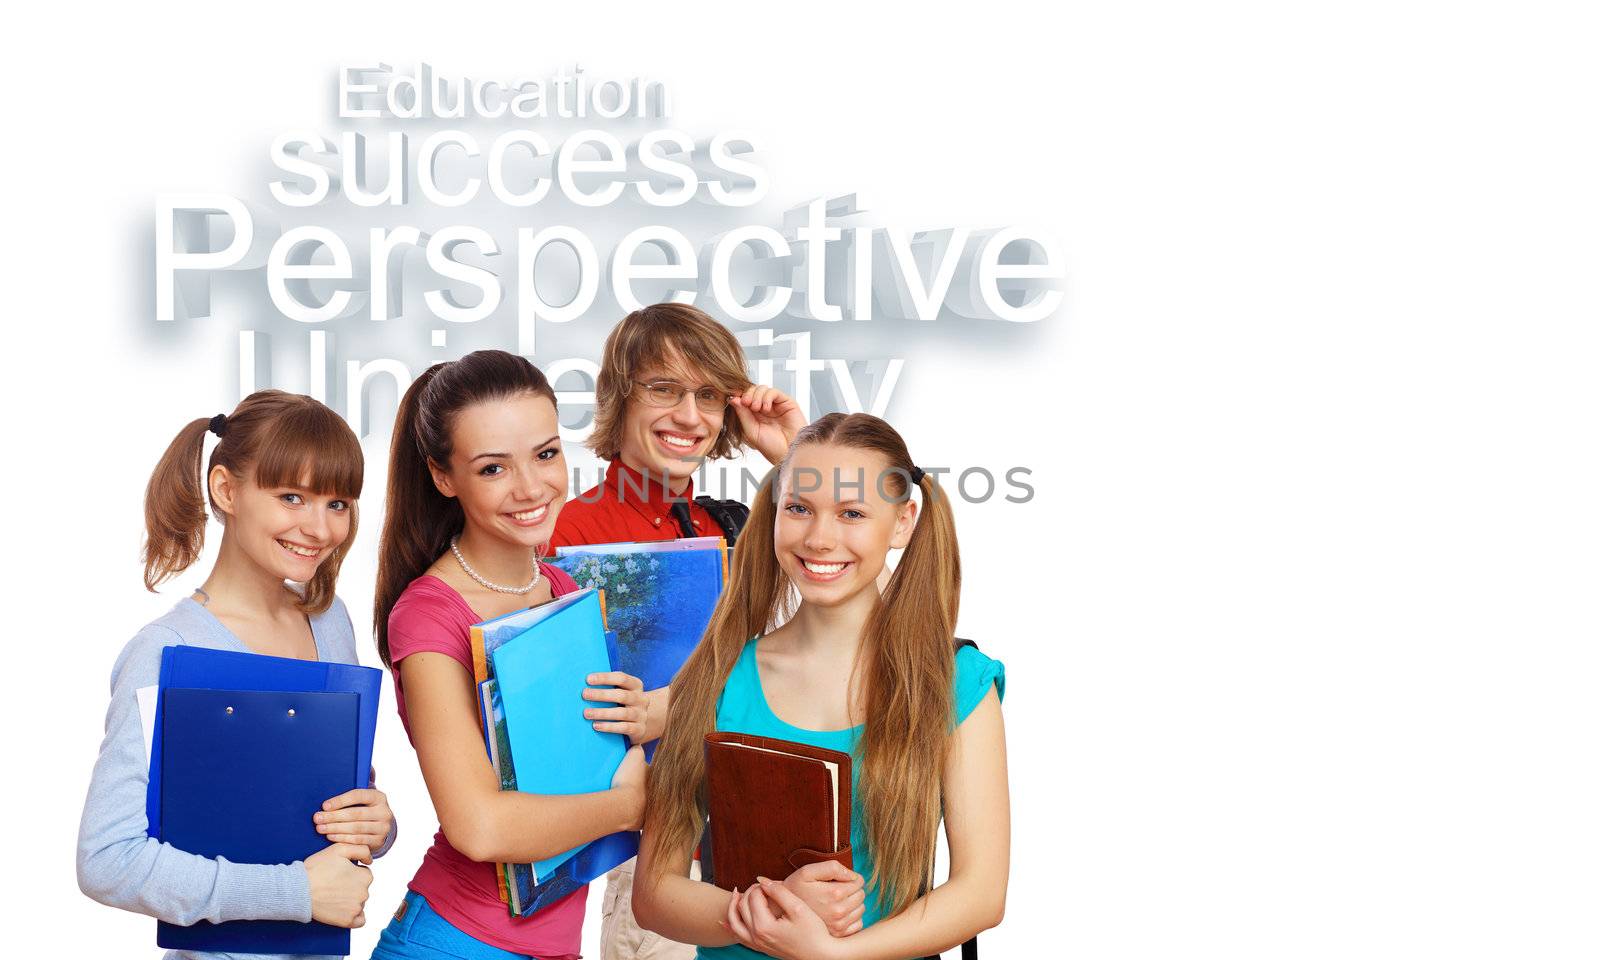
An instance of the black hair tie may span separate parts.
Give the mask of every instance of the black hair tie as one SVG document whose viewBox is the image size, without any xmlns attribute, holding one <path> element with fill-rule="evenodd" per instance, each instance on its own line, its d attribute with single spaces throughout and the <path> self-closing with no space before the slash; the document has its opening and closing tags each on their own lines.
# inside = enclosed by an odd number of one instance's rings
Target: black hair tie
<svg viewBox="0 0 1600 960">
<path fill-rule="evenodd" d="M 925 476 L 925 471 L 920 467 L 915 465 L 911 468 L 910 477 L 912 484 L 920 486 Z"/>
<path fill-rule="evenodd" d="M 220 438 L 224 436 L 227 419 L 225 414 L 219 413 L 210 419 L 208 427 L 209 431 Z"/>
</svg>

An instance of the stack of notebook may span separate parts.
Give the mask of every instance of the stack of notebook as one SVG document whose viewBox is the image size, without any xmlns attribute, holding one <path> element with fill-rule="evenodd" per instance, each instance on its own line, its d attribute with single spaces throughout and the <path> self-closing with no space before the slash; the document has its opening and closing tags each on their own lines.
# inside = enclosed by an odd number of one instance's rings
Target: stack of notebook
<svg viewBox="0 0 1600 960">
<path fill-rule="evenodd" d="M 471 634 L 486 747 L 503 789 L 554 795 L 605 791 L 628 749 L 625 736 L 597 731 L 582 712 L 593 704 L 581 697 L 588 675 L 614 669 L 597 590 L 582 590 L 549 602 L 474 625 Z M 625 832 L 603 837 L 533 864 L 497 864 L 503 897 L 512 916 L 526 916 L 571 893 L 637 853 L 637 833 Z"/>
<path fill-rule="evenodd" d="M 627 743 L 622 736 L 597 733 L 582 715 L 584 707 L 607 706 L 580 698 L 589 673 L 619 670 L 641 678 L 646 691 L 667 685 L 703 635 L 727 577 L 727 546 L 721 537 L 655 542 L 561 547 L 553 564 L 571 575 L 584 592 L 473 626 L 472 645 L 486 747 L 503 789 L 542 793 L 572 793 L 606 789 Z M 512 916 L 526 916 L 574 891 L 638 853 L 636 832 L 609 835 L 539 864 L 498 864 L 501 896 Z M 498 652 L 531 630 L 546 635 L 545 645 L 562 649 L 562 657 L 546 662 L 526 652 L 539 648 L 533 643 L 515 661 L 520 669 L 547 668 L 537 682 L 514 690 L 500 672 Z M 593 749 L 606 762 L 581 773 L 571 760 Z M 564 772 L 551 788 L 541 787 L 532 778 L 551 770 L 551 758 L 567 758 L 553 765 Z M 535 770 L 524 771 L 525 756 L 546 758 Z M 540 744 L 524 743 L 523 734 L 541 738 Z"/>
<path fill-rule="evenodd" d="M 149 733 L 148 834 L 189 853 L 241 863 L 279 864 L 297 862 L 329 846 L 316 830 L 311 816 L 327 798 L 368 785 L 382 674 L 374 668 L 272 657 L 180 645 L 164 649 Z M 187 927 L 158 922 L 157 944 L 172 950 L 296 954 L 349 954 L 350 931 L 318 923 L 250 920 L 214 924 L 204 920 Z"/>
</svg>

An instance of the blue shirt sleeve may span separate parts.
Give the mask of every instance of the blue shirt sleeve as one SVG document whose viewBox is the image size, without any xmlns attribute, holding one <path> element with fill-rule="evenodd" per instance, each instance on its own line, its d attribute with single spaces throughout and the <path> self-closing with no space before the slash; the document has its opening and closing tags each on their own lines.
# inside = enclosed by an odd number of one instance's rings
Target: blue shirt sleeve
<svg viewBox="0 0 1600 960">
<path fill-rule="evenodd" d="M 1004 663 L 986 656 L 974 646 L 963 646 L 957 651 L 955 659 L 954 698 L 958 725 L 970 715 L 984 698 L 992 685 L 1003 702 L 1005 691 Z"/>
<path fill-rule="evenodd" d="M 147 836 L 146 804 L 148 765 L 136 693 L 138 688 L 158 683 L 162 647 L 182 641 L 176 632 L 150 624 L 127 645 L 114 668 L 105 735 L 94 769 L 80 825 L 76 863 L 80 889 L 96 901 L 180 925 L 248 919 L 308 921 L 312 918 L 309 884 L 302 862 L 280 865 L 245 864 L 194 855 Z"/>
</svg>

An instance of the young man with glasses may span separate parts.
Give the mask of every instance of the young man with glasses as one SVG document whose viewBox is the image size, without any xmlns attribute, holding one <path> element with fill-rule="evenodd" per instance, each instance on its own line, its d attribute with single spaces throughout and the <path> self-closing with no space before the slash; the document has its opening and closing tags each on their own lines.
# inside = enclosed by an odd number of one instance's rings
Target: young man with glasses
<svg viewBox="0 0 1600 960">
<path fill-rule="evenodd" d="M 596 386 L 595 427 L 586 445 L 609 464 L 599 485 L 569 500 L 559 516 L 552 546 L 724 535 L 733 542 L 743 518 L 743 506 L 724 501 L 727 511 L 694 496 L 693 476 L 703 461 L 729 457 L 743 447 L 753 447 L 773 464 L 781 460 L 793 435 L 808 422 L 794 401 L 773 387 L 753 384 L 746 376 L 743 351 L 728 329 L 693 306 L 663 302 L 629 314 L 608 336 Z"/>
<path fill-rule="evenodd" d="M 743 351 L 729 329 L 689 304 L 661 303 L 630 313 L 607 337 L 595 393 L 595 427 L 586 445 L 609 464 L 599 484 L 565 503 L 549 546 L 678 539 L 682 537 L 725 536 L 732 545 L 749 510 L 741 503 L 694 496 L 693 476 L 703 461 L 729 457 L 742 448 L 753 447 L 772 463 L 781 461 L 793 436 L 809 422 L 796 403 L 778 390 L 749 381 Z M 601 960 L 688 960 L 696 948 L 666 940 L 637 926 L 631 911 L 632 860 L 609 873 L 602 925 Z M 670 689 L 651 691 L 613 689 L 615 705 L 598 703 L 592 717 L 642 743 L 660 736 L 665 723 Z"/>
</svg>

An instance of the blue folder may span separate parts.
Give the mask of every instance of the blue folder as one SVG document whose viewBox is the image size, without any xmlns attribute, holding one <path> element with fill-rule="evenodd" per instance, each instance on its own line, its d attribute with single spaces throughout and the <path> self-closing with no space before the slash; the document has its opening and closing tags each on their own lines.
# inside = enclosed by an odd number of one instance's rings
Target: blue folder
<svg viewBox="0 0 1600 960">
<path fill-rule="evenodd" d="M 176 644 L 163 649 L 159 680 L 161 690 L 178 687 L 232 690 L 276 690 L 288 692 L 348 692 L 359 696 L 357 762 L 362 773 L 356 787 L 367 787 L 379 707 L 382 673 L 378 669 L 356 665 L 294 659 Z M 162 769 L 164 696 L 158 698 L 147 791 L 147 835 L 164 840 L 160 803 Z M 335 793 L 318 799 L 317 805 Z"/>
<path fill-rule="evenodd" d="M 353 693 L 220 690 L 168 687 L 162 694 L 162 820 L 165 840 L 186 852 L 243 863 L 282 864 L 302 860 L 329 845 L 316 830 L 311 816 L 325 799 L 367 783 L 367 769 L 358 762 L 360 697 Z M 347 955 L 350 950 L 350 931 L 316 922 L 240 920 L 216 924 L 201 920 L 190 927 L 158 922 L 157 945 L 165 949 L 251 953 Z"/>
<path fill-rule="evenodd" d="M 582 888 L 638 854 L 639 833 L 630 831 L 607 835 L 582 846 L 567 860 L 555 868 L 550 875 L 537 884 L 519 891 L 521 899 L 521 915 L 527 917 Z"/>
<path fill-rule="evenodd" d="M 636 831 L 622 831 L 598 838 L 585 845 L 568 860 L 558 865 L 536 884 L 531 863 L 509 864 L 506 880 L 511 886 L 511 905 L 514 915 L 526 917 L 580 889 L 617 866 L 637 856 L 640 836 Z M 496 723 L 504 728 L 504 711 L 495 680 L 490 678 L 479 687 L 486 745 L 492 743 L 489 754 L 502 778 L 502 789 L 517 789 L 509 744 L 497 736 Z M 608 631 L 605 637 L 615 663 L 615 633 Z M 503 750 L 504 756 L 495 756 Z"/>
<path fill-rule="evenodd" d="M 505 716 L 518 789 L 529 793 L 563 795 L 605 791 L 627 750 L 627 740 L 620 734 L 598 732 L 582 713 L 591 704 L 581 696 L 589 674 L 611 670 L 597 592 L 585 589 L 521 614 L 538 613 L 523 632 L 495 648 L 490 654 Z M 558 866 L 585 848 L 581 845 L 534 864 L 534 873 L 540 884 Z"/>
<path fill-rule="evenodd" d="M 636 831 L 623 831 L 598 838 L 583 847 L 569 860 L 555 871 L 556 875 L 567 879 L 575 889 L 604 875 L 617 866 L 637 856 L 639 848 L 640 834 Z M 552 879 L 540 884 L 528 895 L 524 897 L 525 915 L 559 898 L 560 892 L 555 887 Z M 618 634 L 608 629 L 604 635 L 608 658 L 612 670 L 619 670 Z"/>
</svg>

